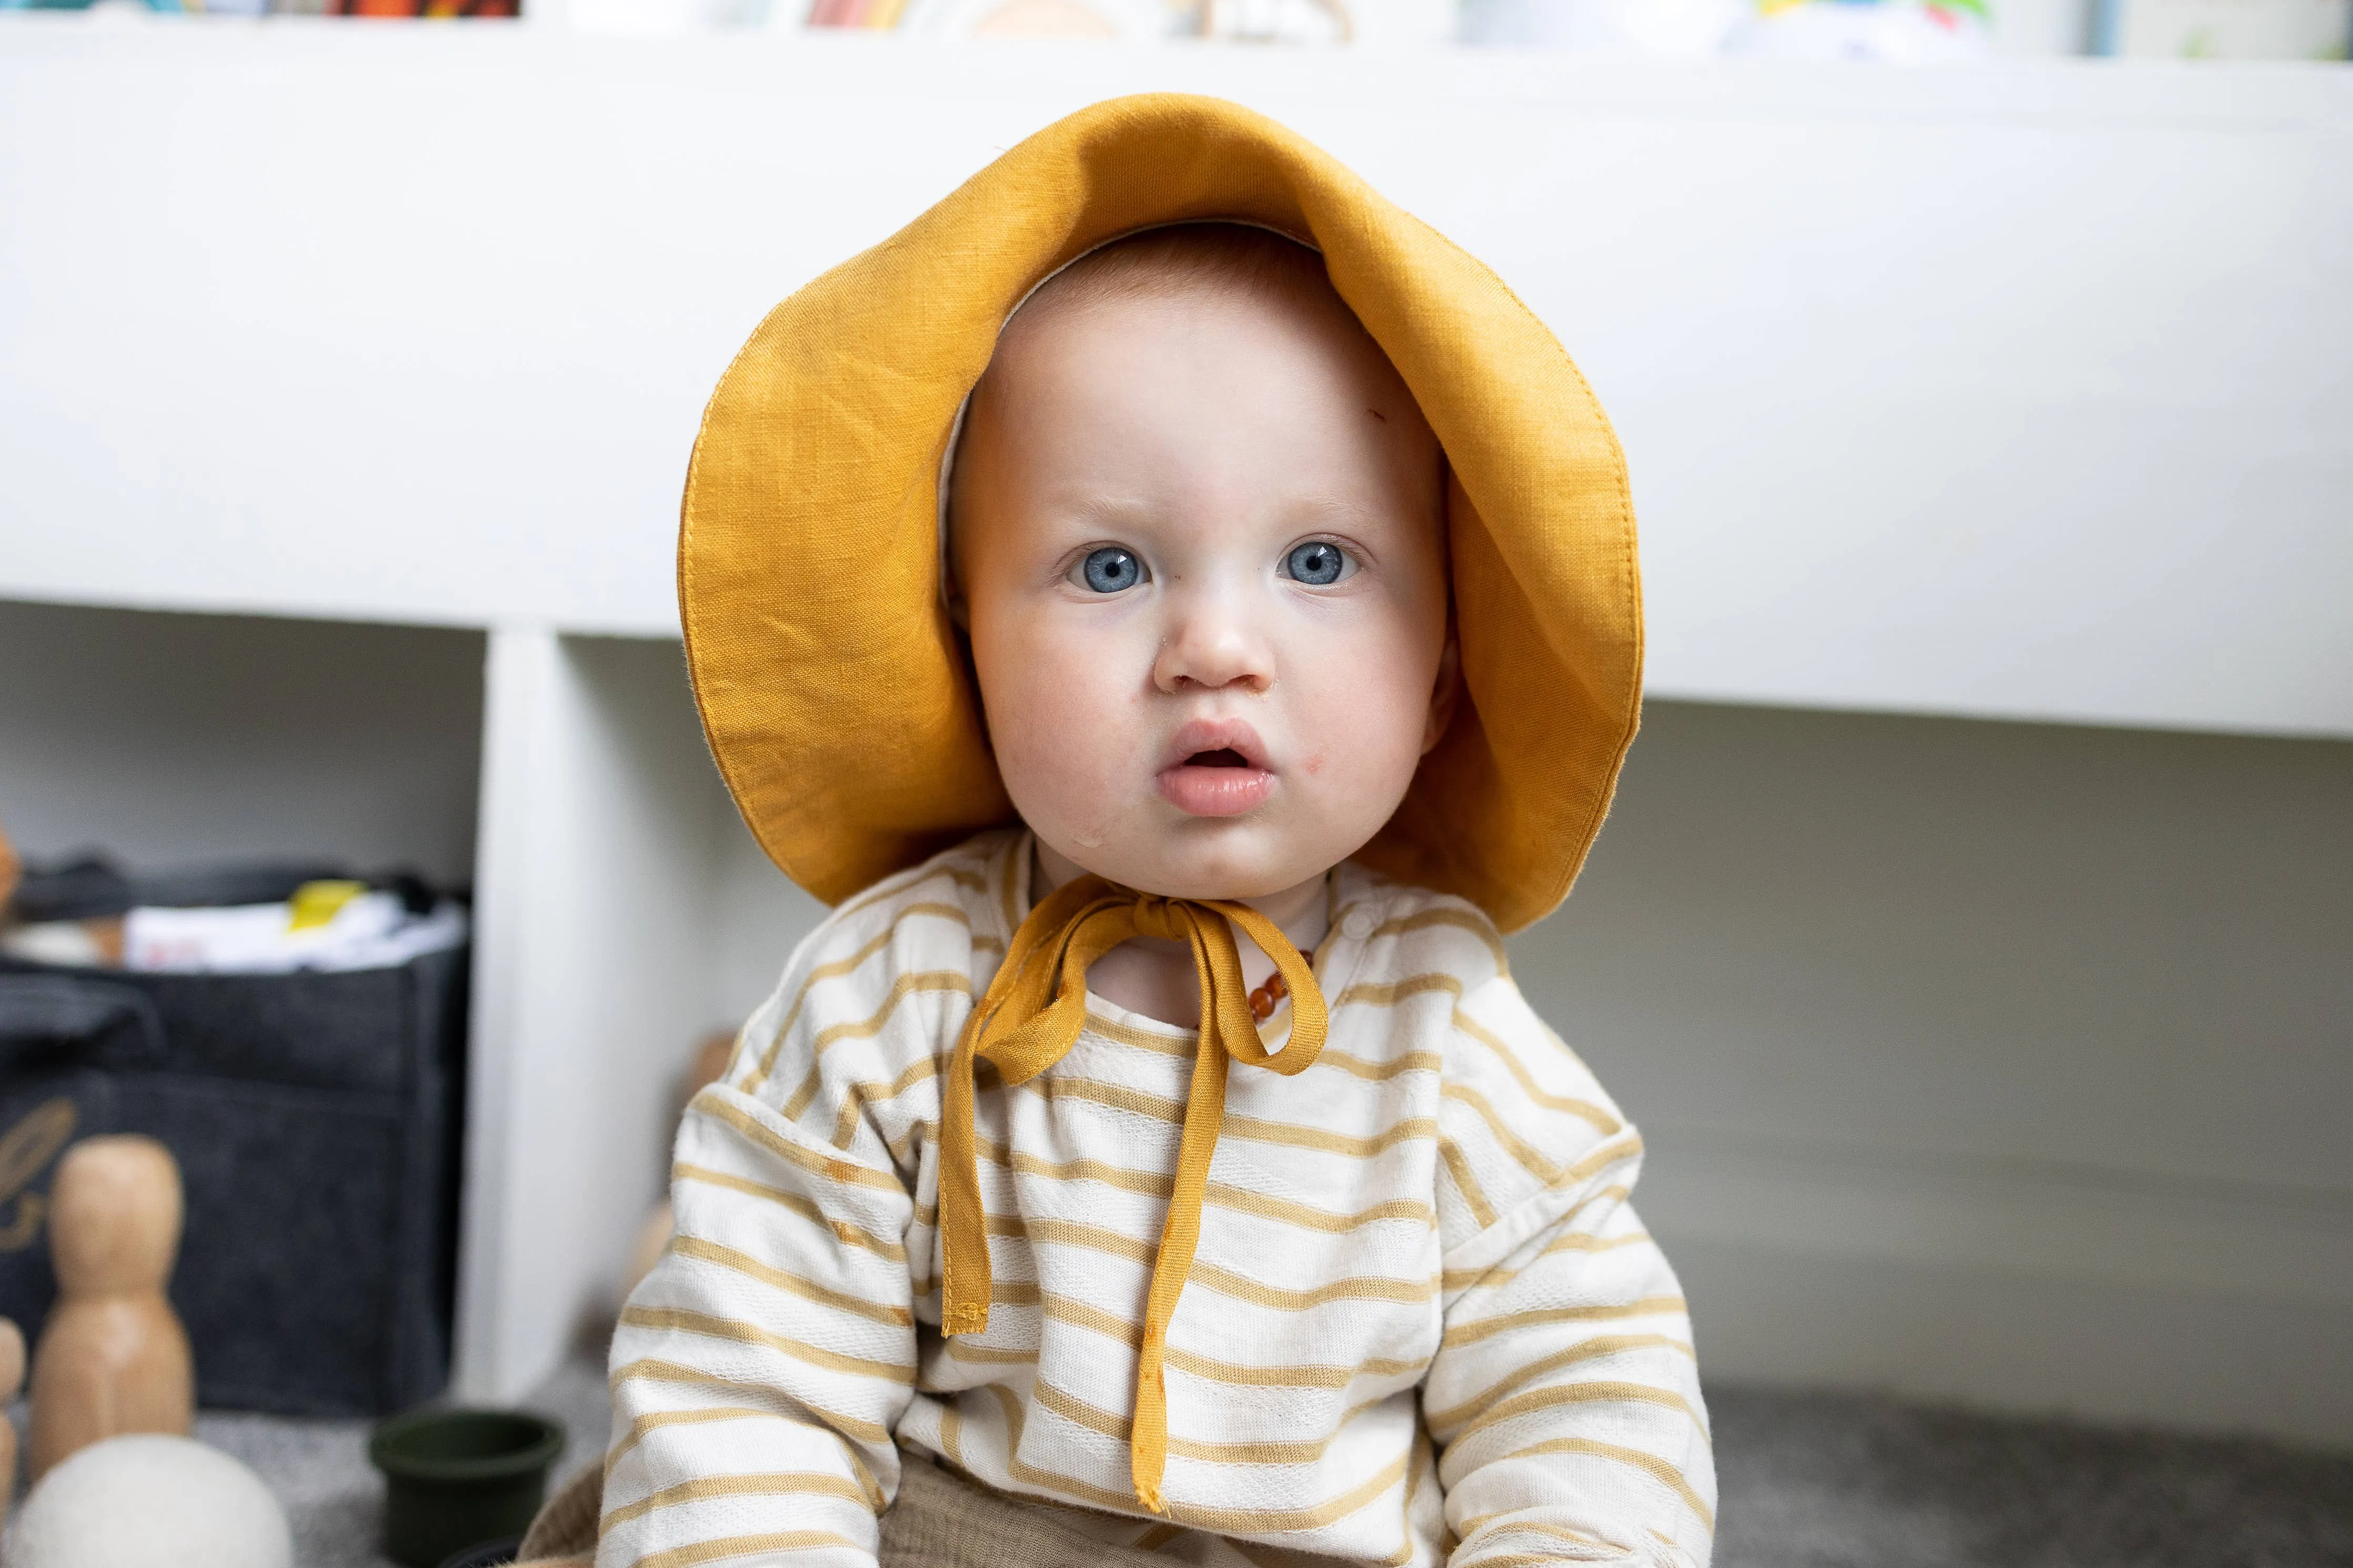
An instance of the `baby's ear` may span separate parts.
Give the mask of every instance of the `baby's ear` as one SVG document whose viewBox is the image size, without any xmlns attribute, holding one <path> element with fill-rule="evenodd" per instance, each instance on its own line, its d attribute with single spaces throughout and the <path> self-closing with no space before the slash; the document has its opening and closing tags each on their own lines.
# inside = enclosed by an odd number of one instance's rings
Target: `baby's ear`
<svg viewBox="0 0 2353 1568">
<path fill-rule="evenodd" d="M 944 550 L 941 569 L 940 595 L 951 621 L 959 632 L 968 638 L 970 634 L 970 618 L 969 606 L 955 569 L 952 550 Z"/>
<path fill-rule="evenodd" d="M 1434 684 L 1420 751 L 1425 757 L 1436 746 L 1450 726 L 1461 687 L 1459 643 L 1452 618 L 1450 613 L 1445 640 Z"/>
</svg>

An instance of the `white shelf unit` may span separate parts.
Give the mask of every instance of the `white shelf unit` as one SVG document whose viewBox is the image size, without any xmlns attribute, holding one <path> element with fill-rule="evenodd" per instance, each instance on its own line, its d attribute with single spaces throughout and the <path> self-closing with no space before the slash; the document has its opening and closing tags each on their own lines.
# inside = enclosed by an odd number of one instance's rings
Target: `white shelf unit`
<svg viewBox="0 0 2353 1568">
<path fill-rule="evenodd" d="M 475 1036 L 458 1342 L 459 1387 L 480 1397 L 511 1397 L 533 1384 L 615 1302 L 616 1275 L 665 1174 L 677 1077 L 694 1041 L 713 1027 L 733 1028 L 765 996 L 790 950 L 823 913 L 767 863 L 737 818 L 702 746 L 677 642 L 562 635 L 544 627 L 494 631 L 488 655 Z"/>
<path fill-rule="evenodd" d="M 770 867 L 740 824 L 702 751 L 676 641 L 245 616 L 177 614 L 0 600 L 0 820 L 29 858 L 52 860 L 93 847 L 136 868 L 241 859 L 341 864 L 362 873 L 406 868 L 476 894 L 477 942 L 457 1376 L 461 1391 L 507 1399 L 534 1384 L 611 1302 L 621 1258 L 662 1182 L 677 1078 L 696 1041 L 748 1016 L 821 910 Z"/>
<path fill-rule="evenodd" d="M 1046 45 L 958 48 L 884 37 L 596 39 L 547 28 L 103 26 L 14 16 L 0 24 L 0 599 L 429 626 L 481 639 L 479 986 L 460 1341 L 460 1391 L 505 1398 L 543 1373 L 603 1294 L 658 1171 L 668 1079 L 697 1033 L 741 1015 L 817 911 L 757 858 L 704 762 L 679 670 L 670 559 L 679 483 L 702 398 L 754 321 L 795 285 L 891 231 L 1019 136 L 1093 99 L 1156 88 L 1218 93 L 1275 113 L 1493 264 L 1563 336 L 1619 422 L 1643 517 L 1653 692 L 1662 706 L 1592 875 L 1568 911 L 1518 943 L 1524 974 L 1657 1133 L 1651 1221 L 1682 1247 L 1716 1368 L 2353 1440 L 2353 1166 L 2316 1110 L 2348 1093 L 2342 981 L 2308 950 L 2348 918 L 2328 889 L 2347 844 L 2325 810 L 2353 754 L 2353 70 L 2054 63 L 1946 72 L 1624 63 L 1449 50 L 1417 57 Z M 2128 940 L 2085 937 L 2072 873 L 2124 884 L 2203 803 L 2248 852 L 2143 913 L 2168 934 L 2235 920 L 2226 948 L 2284 990 L 2234 1038 L 2213 1007 L 2231 989 L 2189 966 L 2153 979 Z M 1977 860 L 1945 860 L 1968 780 L 2108 793 L 2129 832 L 2080 862 L 2081 805 L 2009 801 L 2045 864 L 1987 881 L 2000 819 L 1979 822 Z M 1958 892 L 1913 903 L 1884 986 L 1829 951 L 1848 912 L 1931 870 Z M 1966 984 L 1944 973 L 1995 916 L 2084 964 L 2072 992 L 2013 955 Z M 1763 842 L 1716 894 L 1683 847 L 1736 816 Z M 1675 938 L 1742 898 L 1740 876 L 1812 900 Z M 1901 793 L 1880 801 L 1805 787 L 1802 754 Z M 2161 1236 L 2195 1192 L 2214 1254 L 2117 1240 Z M 1936 715 L 2202 732 L 2166 737 L 1868 715 Z M 2220 1093 L 2228 1128 L 2193 1134 L 2168 1105 Z M 1951 1341 L 1953 1301 L 1993 1326 L 1966 1355 Z M 2303 835 L 2302 866 L 2262 860 L 2265 835 Z M 2227 773 L 2249 801 L 2200 793 Z"/>
</svg>

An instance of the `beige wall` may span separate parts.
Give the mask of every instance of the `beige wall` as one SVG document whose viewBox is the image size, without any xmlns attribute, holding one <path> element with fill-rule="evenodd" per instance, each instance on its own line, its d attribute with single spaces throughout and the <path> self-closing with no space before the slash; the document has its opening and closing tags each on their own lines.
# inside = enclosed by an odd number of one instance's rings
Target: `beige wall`
<svg viewBox="0 0 2353 1568">
<path fill-rule="evenodd" d="M 1719 1374 L 1874 1384 L 2005 1405 L 2278 1431 L 2353 1446 L 2353 745 L 1655 702 L 1587 874 L 1564 910 L 1513 943 L 1521 984 L 1648 1131 L 1652 1155 L 1641 1200 L 1687 1277 L 1707 1366 Z"/>
</svg>

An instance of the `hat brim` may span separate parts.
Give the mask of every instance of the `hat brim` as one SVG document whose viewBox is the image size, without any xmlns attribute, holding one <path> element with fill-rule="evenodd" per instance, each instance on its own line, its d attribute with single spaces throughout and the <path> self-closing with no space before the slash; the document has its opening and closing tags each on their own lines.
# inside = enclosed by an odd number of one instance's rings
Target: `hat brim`
<svg viewBox="0 0 2353 1568">
<path fill-rule="evenodd" d="M 1150 94 L 1113 100 L 1070 116 L 1019 144 L 893 237 L 819 278 L 771 311 L 727 370 L 706 410 L 683 497 L 679 563 L 681 606 L 696 698 L 716 763 L 752 832 L 782 869 L 818 898 L 834 902 L 983 828 L 1013 821 L 956 635 L 942 605 L 935 518 L 942 456 L 962 403 L 988 363 L 1003 321 L 1040 279 L 1107 239 L 1157 224 L 1228 218 L 1287 231 L 1319 247 L 1335 287 L 1396 365 L 1446 451 L 1451 473 L 1448 521 L 1464 694 L 1388 826 L 1356 858 L 1388 875 L 1472 900 L 1506 931 L 1539 920 L 1566 896 L 1603 818 L 1640 712 L 1641 621 L 1635 531 L 1622 453 L 1599 402 L 1555 337 L 1491 271 L 1300 138 L 1259 114 L 1214 99 Z"/>
</svg>

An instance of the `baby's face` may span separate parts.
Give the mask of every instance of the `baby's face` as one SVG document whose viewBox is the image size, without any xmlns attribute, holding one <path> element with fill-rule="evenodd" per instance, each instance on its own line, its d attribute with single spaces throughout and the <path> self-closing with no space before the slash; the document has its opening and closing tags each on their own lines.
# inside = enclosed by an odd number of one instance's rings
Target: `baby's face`
<svg viewBox="0 0 2353 1568">
<path fill-rule="evenodd" d="M 1015 806 L 1048 850 L 1115 881 L 1169 897 L 1258 899 L 1299 887 L 1356 851 L 1387 822 L 1443 726 L 1453 688 L 1440 449 L 1409 393 L 1369 337 L 1337 301 L 1268 300 L 1214 285 L 1162 297 L 1035 301 L 1011 322 L 973 402 L 957 460 L 953 525 L 956 580 L 996 758 Z"/>
</svg>

